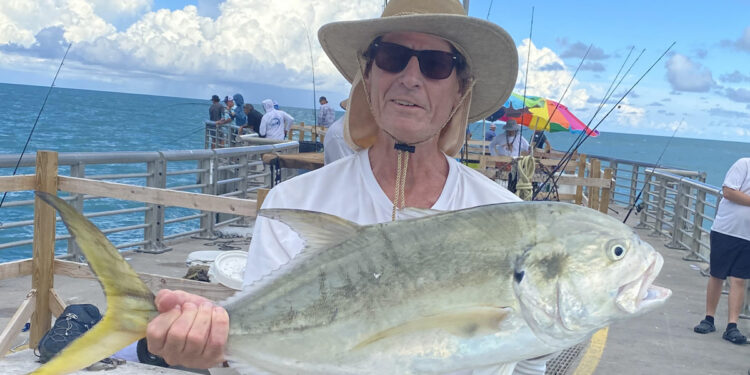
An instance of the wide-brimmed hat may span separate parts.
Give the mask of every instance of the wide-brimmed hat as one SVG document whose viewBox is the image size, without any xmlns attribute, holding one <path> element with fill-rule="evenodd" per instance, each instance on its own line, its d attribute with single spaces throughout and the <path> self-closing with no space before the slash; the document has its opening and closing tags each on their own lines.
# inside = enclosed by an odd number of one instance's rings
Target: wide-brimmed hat
<svg viewBox="0 0 750 375">
<path fill-rule="evenodd" d="M 371 113 L 365 89 L 359 60 L 374 39 L 390 32 L 418 32 L 434 35 L 448 41 L 465 57 L 475 84 L 454 113 L 448 124 L 441 131 L 439 143 L 441 149 L 449 155 L 455 155 L 463 143 L 467 123 L 479 120 L 494 112 L 504 104 L 515 84 L 518 68 L 518 58 L 515 44 L 507 32 L 497 25 L 474 17 L 468 17 L 462 5 L 456 0 L 391 0 L 386 6 L 380 18 L 354 21 L 333 22 L 320 28 L 318 35 L 322 47 L 335 66 L 352 85 L 349 107 L 344 126 L 345 139 L 354 149 L 370 147 L 377 136 L 378 128 Z"/>
<path fill-rule="evenodd" d="M 510 119 L 508 119 L 505 124 L 506 125 L 503 125 L 502 129 L 508 131 L 508 130 L 512 131 L 516 131 L 520 130 L 520 126 L 521 125 L 517 124 L 516 120 Z"/>
</svg>

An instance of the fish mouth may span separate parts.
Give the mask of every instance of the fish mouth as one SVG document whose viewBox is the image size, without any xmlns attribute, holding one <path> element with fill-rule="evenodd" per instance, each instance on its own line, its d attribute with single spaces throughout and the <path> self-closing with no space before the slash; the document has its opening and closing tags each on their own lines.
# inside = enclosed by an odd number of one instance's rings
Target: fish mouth
<svg viewBox="0 0 750 375">
<path fill-rule="evenodd" d="M 672 290 L 652 284 L 663 266 L 663 258 L 660 254 L 656 253 L 656 257 L 642 275 L 634 280 L 620 287 L 615 302 L 620 309 L 630 314 L 642 313 L 651 310 L 664 303 L 672 294 Z"/>
</svg>

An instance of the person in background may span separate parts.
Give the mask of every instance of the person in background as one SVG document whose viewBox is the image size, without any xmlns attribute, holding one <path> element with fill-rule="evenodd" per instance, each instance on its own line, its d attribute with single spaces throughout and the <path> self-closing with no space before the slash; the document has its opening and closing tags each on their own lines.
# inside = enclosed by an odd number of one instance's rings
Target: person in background
<svg viewBox="0 0 750 375">
<path fill-rule="evenodd" d="M 486 141 L 491 141 L 495 138 L 496 134 L 496 129 L 497 127 L 494 121 L 489 125 L 489 129 L 485 132 L 484 139 Z"/>
<path fill-rule="evenodd" d="M 551 144 L 546 136 L 543 131 L 538 130 L 533 133 L 532 137 L 531 142 L 534 148 L 544 148 L 546 153 L 551 153 Z"/>
<path fill-rule="evenodd" d="M 515 158 L 528 153 L 529 151 L 529 142 L 519 134 L 520 127 L 515 120 L 509 119 L 503 127 L 504 133 L 496 136 L 490 144 L 490 151 L 491 155 L 510 156 Z"/>
<path fill-rule="evenodd" d="M 722 187 L 722 195 L 710 233 L 710 276 L 707 287 L 706 298 L 706 317 L 693 329 L 697 333 L 704 334 L 716 331 L 714 318 L 722 291 L 724 281 L 728 276 L 730 287 L 728 301 L 728 324 L 722 338 L 736 344 L 745 344 L 747 339 L 736 326 L 743 304 L 746 287 L 746 281 L 750 276 L 750 158 L 741 158 L 735 162 L 726 174 Z"/>
<path fill-rule="evenodd" d="M 259 126 L 259 136 L 267 138 L 281 140 L 285 139 L 288 130 L 294 122 L 294 118 L 285 112 L 274 108 L 274 103 L 271 99 L 267 99 L 262 102 L 266 113 L 262 116 L 260 125 Z"/>
<path fill-rule="evenodd" d="M 355 153 L 329 165 L 283 182 L 270 191 L 261 208 L 293 208 L 327 213 L 364 225 L 396 220 L 401 209 L 407 207 L 440 210 L 455 210 L 493 203 L 519 201 L 516 196 L 476 171 L 457 162 L 455 158 L 464 142 L 467 124 L 484 118 L 499 108 L 511 93 L 519 69 L 516 45 L 506 31 L 495 24 L 468 16 L 458 0 L 390 0 L 380 18 L 326 24 L 318 33 L 322 47 L 337 68 L 352 84 L 343 126 L 344 137 Z M 200 297 L 180 291 L 161 290 L 155 299 L 161 314 L 152 320 L 147 331 L 149 350 L 164 357 L 168 363 L 205 368 L 222 362 L 228 329 L 228 318 L 225 310 Z M 303 242 L 288 226 L 264 217 L 257 217 L 246 268 L 244 286 L 250 285 L 287 263 L 303 249 Z M 497 374 L 504 365 L 485 365 L 459 374 Z M 269 112 L 264 115 L 261 133 L 273 104 L 267 99 L 263 105 Z M 489 45 L 496 53 L 485 53 Z"/>
<path fill-rule="evenodd" d="M 209 121 L 214 123 L 214 124 L 218 121 L 222 120 L 224 116 L 224 106 L 220 104 L 220 99 L 218 95 L 213 95 L 211 99 L 212 103 L 209 109 Z"/>
<path fill-rule="evenodd" d="M 333 108 L 329 105 L 327 100 L 325 96 L 321 96 L 319 99 L 320 107 L 317 116 L 317 125 L 327 128 L 331 126 L 335 120 L 335 114 Z"/>
<path fill-rule="evenodd" d="M 238 93 L 233 96 L 233 102 L 236 106 L 236 110 L 234 110 L 231 114 L 232 119 L 235 121 L 235 125 L 239 127 L 247 126 L 247 117 L 244 110 L 244 99 L 242 95 Z"/>
<path fill-rule="evenodd" d="M 337 160 L 355 153 L 345 140 L 343 132 L 344 116 L 342 116 L 329 127 L 324 138 L 324 164 L 327 165 Z M 347 100 L 340 102 L 340 107 L 346 111 Z"/>
<path fill-rule="evenodd" d="M 238 131 L 240 135 L 244 134 L 244 129 L 249 128 L 251 132 L 259 133 L 259 129 L 263 114 L 256 110 L 252 104 L 246 103 L 243 107 L 244 112 L 247 118 L 247 122 L 245 126 L 240 127 Z"/>
</svg>

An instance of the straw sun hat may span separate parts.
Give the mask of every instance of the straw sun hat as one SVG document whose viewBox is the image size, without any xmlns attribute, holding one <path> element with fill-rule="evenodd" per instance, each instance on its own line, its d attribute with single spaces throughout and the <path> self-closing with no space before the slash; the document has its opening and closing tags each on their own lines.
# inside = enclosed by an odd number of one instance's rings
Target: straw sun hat
<svg viewBox="0 0 750 375">
<path fill-rule="evenodd" d="M 516 47 L 512 39 L 504 29 L 492 23 L 476 18 L 467 16 L 463 7 L 457 0 L 390 0 L 380 18 L 354 21 L 333 22 L 320 28 L 318 35 L 322 47 L 336 67 L 352 85 L 344 127 L 344 135 L 347 141 L 355 150 L 371 146 L 377 137 L 378 127 L 371 112 L 364 86 L 359 60 L 374 39 L 390 32 L 417 32 L 435 35 L 448 41 L 465 57 L 475 84 L 440 134 L 439 147 L 448 155 L 456 155 L 463 143 L 467 121 L 474 122 L 487 116 L 500 108 L 509 96 L 516 80 L 518 67 L 518 59 Z"/>
</svg>

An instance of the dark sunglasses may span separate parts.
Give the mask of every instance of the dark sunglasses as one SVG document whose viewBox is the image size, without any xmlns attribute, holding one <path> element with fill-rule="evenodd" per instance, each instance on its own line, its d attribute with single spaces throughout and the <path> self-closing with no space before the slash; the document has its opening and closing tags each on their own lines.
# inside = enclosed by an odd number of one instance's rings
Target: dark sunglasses
<svg viewBox="0 0 750 375">
<path fill-rule="evenodd" d="M 427 78 L 439 80 L 444 79 L 450 76 L 454 68 L 462 61 L 461 54 L 435 50 L 414 50 L 398 44 L 376 41 L 371 44 L 369 55 L 380 69 L 392 73 L 397 73 L 402 71 L 408 64 L 412 56 L 416 56 L 418 60 L 421 73 Z"/>
</svg>

